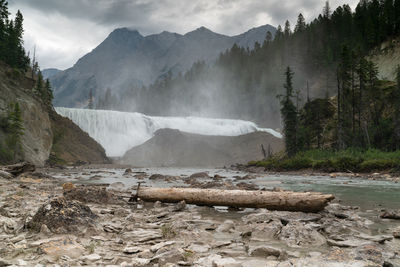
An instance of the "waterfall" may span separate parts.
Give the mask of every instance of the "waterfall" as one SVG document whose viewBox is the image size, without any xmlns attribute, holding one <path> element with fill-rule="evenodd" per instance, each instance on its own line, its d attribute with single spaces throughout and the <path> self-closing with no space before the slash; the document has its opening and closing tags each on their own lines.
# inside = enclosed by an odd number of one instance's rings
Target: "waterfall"
<svg viewBox="0 0 400 267">
<path fill-rule="evenodd" d="M 57 113 L 70 119 L 100 144 L 104 147 L 107 155 L 111 157 L 119 157 L 124 155 L 126 151 L 145 142 L 153 137 L 155 131 L 165 128 L 177 129 L 184 132 L 205 135 L 232 136 L 236 136 L 257 131 L 262 131 L 267 132 L 279 138 L 283 138 L 281 134 L 271 129 L 265 128 L 259 128 L 255 123 L 241 120 L 203 118 L 197 117 L 163 117 L 149 116 L 139 113 L 133 113 L 103 110 L 96 110 L 55 107 Z"/>
</svg>

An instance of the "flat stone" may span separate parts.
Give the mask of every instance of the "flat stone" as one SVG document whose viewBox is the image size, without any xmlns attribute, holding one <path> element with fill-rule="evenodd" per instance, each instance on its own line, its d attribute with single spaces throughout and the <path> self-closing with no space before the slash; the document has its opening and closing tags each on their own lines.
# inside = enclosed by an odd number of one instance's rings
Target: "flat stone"
<svg viewBox="0 0 400 267">
<path fill-rule="evenodd" d="M 282 253 L 280 249 L 272 248 L 274 247 L 264 246 L 256 246 L 258 247 L 249 248 L 249 255 L 252 256 L 261 257 L 265 257 L 272 256 L 279 257 L 281 254 Z"/>
<path fill-rule="evenodd" d="M 392 236 L 384 235 L 378 235 L 372 236 L 362 233 L 357 236 L 363 239 L 373 241 L 373 242 L 384 243 L 386 241 L 392 240 L 393 238 Z"/>
<path fill-rule="evenodd" d="M 219 248 L 231 245 L 232 243 L 232 241 L 218 241 L 211 246 L 214 248 Z"/>
<path fill-rule="evenodd" d="M 44 254 L 46 254 L 52 258 L 55 259 L 65 255 L 71 258 L 78 258 L 83 254 L 85 250 L 83 246 L 79 244 L 75 241 L 71 239 L 67 238 L 63 239 L 61 239 L 41 244 L 39 248 Z"/>
<path fill-rule="evenodd" d="M 254 267 L 258 266 L 267 267 L 275 267 L 279 263 L 278 261 L 262 260 L 247 260 L 240 266 L 245 267 Z"/>
<path fill-rule="evenodd" d="M 133 246 L 131 247 L 125 247 L 123 251 L 126 254 L 135 254 L 140 252 L 143 250 L 139 247 L 137 246 Z"/>
<path fill-rule="evenodd" d="M 132 265 L 136 267 L 147 266 L 150 264 L 150 259 L 138 258 L 133 258 L 131 262 Z"/>
<path fill-rule="evenodd" d="M 25 261 L 21 259 L 19 259 L 16 261 L 18 266 L 28 266 L 28 263 Z"/>
<path fill-rule="evenodd" d="M 370 242 L 368 241 L 356 239 L 351 239 L 343 241 L 338 241 L 330 239 L 329 240 L 328 238 L 327 243 L 332 246 L 343 247 L 358 247 L 366 244 L 370 244 Z"/>
<path fill-rule="evenodd" d="M 181 252 L 175 249 L 173 250 L 167 251 L 160 254 L 156 256 L 151 259 L 151 262 L 155 262 L 162 266 L 167 263 L 174 263 L 183 260 L 183 256 Z"/>
<path fill-rule="evenodd" d="M 161 239 L 162 237 L 162 235 L 160 231 L 158 230 L 150 230 L 138 229 L 138 230 L 127 232 L 126 231 L 122 237 L 123 239 L 128 240 L 132 242 L 145 242 L 157 239 Z"/>
<path fill-rule="evenodd" d="M 90 261 L 96 261 L 101 259 L 102 257 L 100 255 L 96 254 L 91 254 L 89 255 L 83 256 L 79 259 Z"/>
<path fill-rule="evenodd" d="M 176 241 L 169 241 L 165 242 L 161 242 L 154 245 L 150 247 L 150 251 L 154 253 L 158 251 L 160 249 L 164 247 L 172 245 L 176 243 Z"/>
<path fill-rule="evenodd" d="M 208 267 L 212 267 L 214 261 L 221 259 L 223 258 L 219 255 L 215 254 L 208 255 L 210 256 L 199 258 L 195 263 L 195 267 L 196 265 L 201 266 Z"/>
<path fill-rule="evenodd" d="M 213 260 L 212 267 L 241 267 L 242 265 L 241 263 L 237 261 L 233 258 L 224 258 L 220 259 Z"/>
<path fill-rule="evenodd" d="M 205 253 L 209 251 L 210 250 L 210 246 L 209 246 L 205 244 L 192 244 L 187 248 L 190 250 L 196 253 Z"/>
</svg>

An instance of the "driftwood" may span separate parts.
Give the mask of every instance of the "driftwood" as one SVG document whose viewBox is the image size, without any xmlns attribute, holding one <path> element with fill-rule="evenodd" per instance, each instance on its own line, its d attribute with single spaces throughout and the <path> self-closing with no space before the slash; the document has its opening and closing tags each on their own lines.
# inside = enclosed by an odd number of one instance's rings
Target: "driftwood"
<svg viewBox="0 0 400 267">
<path fill-rule="evenodd" d="M 204 189 L 188 188 L 160 188 L 140 187 L 140 189 L 136 194 L 141 200 L 153 202 L 158 201 L 169 203 L 176 203 L 183 200 L 188 204 L 192 204 L 210 206 L 224 206 L 237 207 L 260 208 L 265 208 L 271 210 L 291 211 L 314 212 L 318 212 L 324 209 L 328 202 L 334 199 L 334 195 L 309 192 L 297 192 L 285 191 L 281 192 L 259 191 L 233 190 Z"/>
<path fill-rule="evenodd" d="M 16 164 L 0 167 L 3 171 L 7 172 L 15 176 L 17 176 L 23 173 L 28 172 L 33 172 L 35 171 L 35 167 L 33 164 L 26 162 L 22 162 Z"/>
</svg>

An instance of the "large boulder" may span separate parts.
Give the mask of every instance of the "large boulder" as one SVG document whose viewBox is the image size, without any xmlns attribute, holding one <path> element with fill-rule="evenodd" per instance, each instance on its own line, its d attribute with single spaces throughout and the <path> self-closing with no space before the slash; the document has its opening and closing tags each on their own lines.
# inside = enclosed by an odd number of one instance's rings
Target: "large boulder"
<svg viewBox="0 0 400 267">
<path fill-rule="evenodd" d="M 39 209 L 32 219 L 32 220 L 28 222 L 28 228 L 29 228 L 35 231 L 41 231 L 42 225 L 46 225 L 49 230 L 54 233 L 74 233 L 81 232 L 86 229 L 95 226 L 95 221 L 97 217 L 91 210 L 89 207 L 76 201 L 70 201 L 62 197 L 52 200 L 41 207 Z"/>
</svg>

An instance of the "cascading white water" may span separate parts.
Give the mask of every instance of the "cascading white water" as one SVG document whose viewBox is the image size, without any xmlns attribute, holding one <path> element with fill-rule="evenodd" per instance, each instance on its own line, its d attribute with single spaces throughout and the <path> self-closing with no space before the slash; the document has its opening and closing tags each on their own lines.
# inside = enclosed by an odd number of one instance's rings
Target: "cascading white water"
<svg viewBox="0 0 400 267">
<path fill-rule="evenodd" d="M 205 135 L 232 136 L 236 136 L 257 131 L 262 131 L 267 132 L 279 138 L 283 138 L 281 134 L 271 129 L 265 128 L 259 128 L 255 123 L 241 120 L 217 119 L 194 117 L 161 117 L 149 116 L 139 113 L 133 113 L 103 110 L 95 110 L 57 107 L 56 110 L 59 114 L 70 119 L 86 132 L 94 139 L 103 146 L 108 156 L 113 157 L 123 156 L 126 151 L 145 142 L 151 138 L 157 130 L 166 128 L 177 129 L 184 132 Z"/>
</svg>

